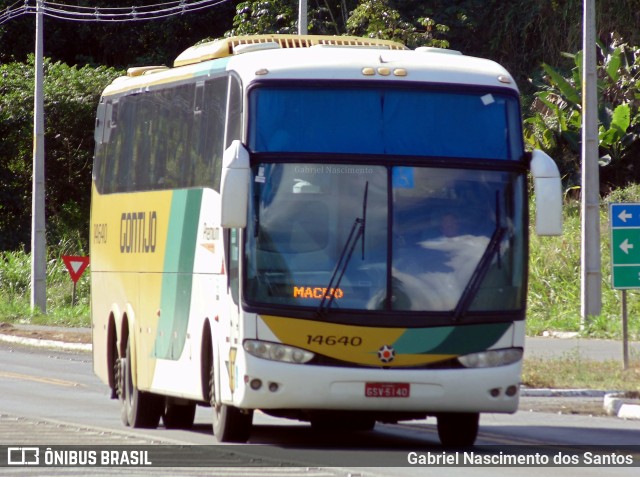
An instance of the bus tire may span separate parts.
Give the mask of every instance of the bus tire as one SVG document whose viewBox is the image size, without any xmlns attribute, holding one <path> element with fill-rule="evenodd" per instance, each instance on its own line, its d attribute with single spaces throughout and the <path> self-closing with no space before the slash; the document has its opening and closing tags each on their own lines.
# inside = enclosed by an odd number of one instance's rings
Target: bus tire
<svg viewBox="0 0 640 477">
<path fill-rule="evenodd" d="M 163 397 L 150 393 L 139 391 L 133 383 L 131 360 L 131 342 L 128 340 L 125 357 L 121 359 L 122 392 L 121 407 L 121 419 L 124 425 L 136 428 L 157 428 L 163 409 Z"/>
<path fill-rule="evenodd" d="M 253 410 L 243 411 L 236 407 L 222 404 L 213 406 L 213 430 L 214 436 L 218 442 L 246 443 L 250 436 L 252 424 Z"/>
<path fill-rule="evenodd" d="M 185 430 L 193 428 L 196 410 L 196 403 L 181 404 L 177 404 L 168 399 L 167 398 L 162 418 L 165 428 L 170 429 L 181 429 Z"/>
<path fill-rule="evenodd" d="M 244 410 L 217 402 L 214 376 L 213 365 L 210 377 L 211 392 L 212 422 L 213 433 L 215 438 L 218 442 L 223 442 L 246 443 L 250 436 L 252 426 L 253 410 Z"/>
<path fill-rule="evenodd" d="M 450 447 L 465 447 L 473 445 L 477 437 L 479 429 L 479 413 L 444 413 L 437 416 L 437 429 L 440 440 L 443 446 Z"/>
</svg>

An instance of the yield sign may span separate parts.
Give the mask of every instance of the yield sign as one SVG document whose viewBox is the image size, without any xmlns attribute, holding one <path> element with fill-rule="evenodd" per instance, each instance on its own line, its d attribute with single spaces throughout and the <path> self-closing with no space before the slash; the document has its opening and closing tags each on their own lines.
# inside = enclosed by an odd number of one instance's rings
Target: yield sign
<svg viewBox="0 0 640 477">
<path fill-rule="evenodd" d="M 72 280 L 75 284 L 77 282 L 89 264 L 89 256 L 61 256 L 68 270 Z"/>
</svg>

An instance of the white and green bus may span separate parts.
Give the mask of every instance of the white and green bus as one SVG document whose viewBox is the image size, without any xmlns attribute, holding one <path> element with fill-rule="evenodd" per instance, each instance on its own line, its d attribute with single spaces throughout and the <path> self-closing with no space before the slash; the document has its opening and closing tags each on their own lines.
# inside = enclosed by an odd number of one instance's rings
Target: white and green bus
<svg viewBox="0 0 640 477">
<path fill-rule="evenodd" d="M 191 47 L 176 59 L 174 67 L 134 68 L 106 88 L 98 106 L 91 223 L 93 354 L 95 372 L 121 401 L 123 423 L 138 427 L 191 428 L 197 404 L 213 407 L 213 432 L 218 442 L 247 442 L 255 412 L 308 421 L 317 428 L 372 429 L 376 423 L 435 417 L 443 445 L 470 445 L 476 440 L 480 413 L 512 413 L 517 411 L 525 332 L 530 178 L 536 193 L 536 232 L 548 235 L 561 233 L 561 184 L 555 163 L 542 152 L 525 153 L 518 88 L 509 73 L 496 63 L 446 50 L 419 48 L 415 52 L 393 42 L 347 37 L 265 35 L 224 39 Z"/>
</svg>

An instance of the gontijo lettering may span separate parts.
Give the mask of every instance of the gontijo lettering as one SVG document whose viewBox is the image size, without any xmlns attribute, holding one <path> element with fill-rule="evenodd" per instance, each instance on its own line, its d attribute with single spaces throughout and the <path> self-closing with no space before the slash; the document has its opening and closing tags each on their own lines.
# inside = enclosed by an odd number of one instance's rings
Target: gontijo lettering
<svg viewBox="0 0 640 477">
<path fill-rule="evenodd" d="M 147 212 L 124 212 L 121 214 L 120 229 L 120 253 L 155 253 L 157 237 L 157 215 L 156 211 L 151 211 Z"/>
</svg>

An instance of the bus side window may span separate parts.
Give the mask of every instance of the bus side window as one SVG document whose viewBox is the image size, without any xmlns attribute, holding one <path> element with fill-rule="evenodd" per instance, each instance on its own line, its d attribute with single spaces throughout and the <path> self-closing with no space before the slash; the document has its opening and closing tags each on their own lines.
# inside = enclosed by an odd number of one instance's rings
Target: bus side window
<svg viewBox="0 0 640 477">
<path fill-rule="evenodd" d="M 228 85 L 228 81 L 227 77 L 218 77 L 210 80 L 205 83 L 205 91 L 204 102 L 205 114 L 203 125 L 203 139 L 204 143 L 202 147 L 203 153 L 202 161 L 206 164 L 206 171 L 199 180 L 202 186 L 209 187 L 219 192 L 222 162 L 223 152 L 224 154 L 225 123 L 227 103 Z"/>
<path fill-rule="evenodd" d="M 234 303 L 239 304 L 239 238 L 238 229 L 228 229 L 225 235 L 225 248 L 227 260 L 227 285 L 231 294 Z"/>
<path fill-rule="evenodd" d="M 228 108 L 225 144 L 225 149 L 229 147 L 234 139 L 242 139 L 242 88 L 239 79 L 234 76 L 229 76 Z"/>
</svg>

